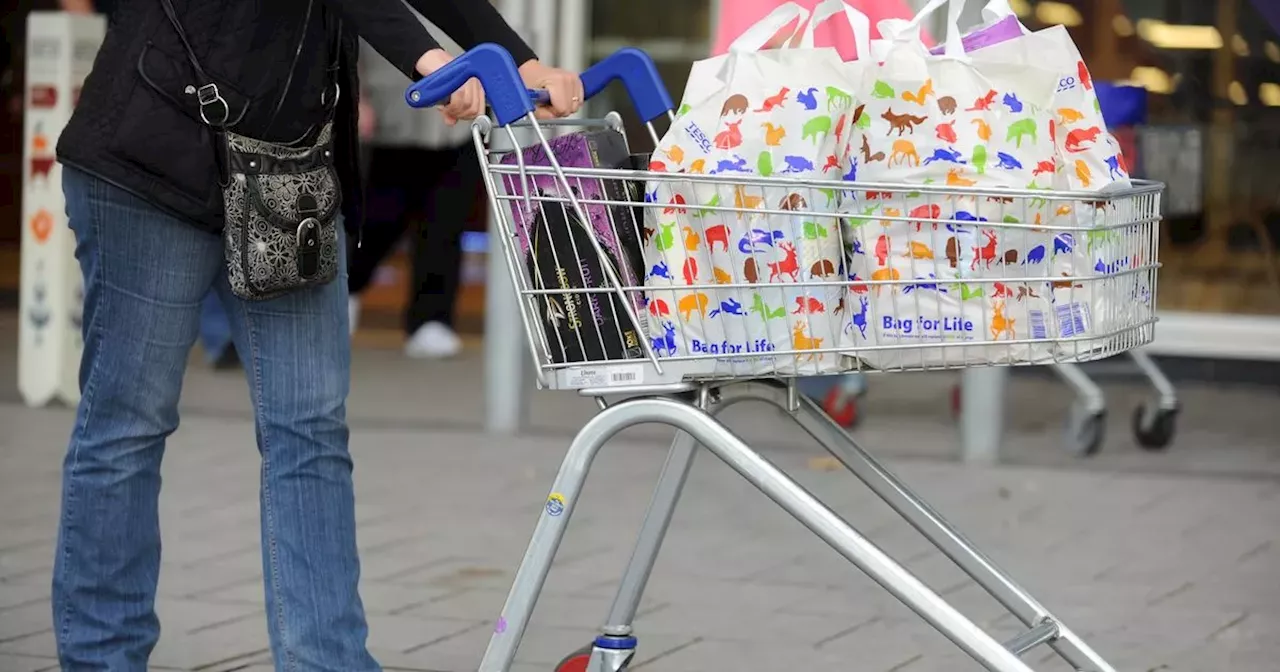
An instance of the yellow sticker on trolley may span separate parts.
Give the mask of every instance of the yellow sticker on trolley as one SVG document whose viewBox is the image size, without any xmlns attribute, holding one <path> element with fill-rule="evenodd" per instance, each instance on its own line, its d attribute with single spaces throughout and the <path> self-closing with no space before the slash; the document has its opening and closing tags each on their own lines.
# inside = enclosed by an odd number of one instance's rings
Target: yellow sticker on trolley
<svg viewBox="0 0 1280 672">
<path fill-rule="evenodd" d="M 564 512 L 566 505 L 566 501 L 563 495 L 559 493 L 551 493 L 547 499 L 546 508 L 546 512 L 553 517 L 558 517 Z"/>
</svg>

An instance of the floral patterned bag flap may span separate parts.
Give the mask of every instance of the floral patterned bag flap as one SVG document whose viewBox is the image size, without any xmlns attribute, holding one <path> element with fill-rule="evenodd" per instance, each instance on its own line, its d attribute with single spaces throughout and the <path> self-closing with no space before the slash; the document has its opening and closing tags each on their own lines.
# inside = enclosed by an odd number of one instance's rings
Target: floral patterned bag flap
<svg viewBox="0 0 1280 672">
<path fill-rule="evenodd" d="M 337 277 L 339 252 L 338 217 L 342 196 L 333 162 L 332 121 L 321 128 L 315 141 L 296 148 L 256 140 L 228 132 L 226 136 L 229 179 L 223 189 L 225 217 L 224 245 L 230 285 L 236 295 L 249 300 L 265 300 L 306 286 L 324 285 Z"/>
</svg>

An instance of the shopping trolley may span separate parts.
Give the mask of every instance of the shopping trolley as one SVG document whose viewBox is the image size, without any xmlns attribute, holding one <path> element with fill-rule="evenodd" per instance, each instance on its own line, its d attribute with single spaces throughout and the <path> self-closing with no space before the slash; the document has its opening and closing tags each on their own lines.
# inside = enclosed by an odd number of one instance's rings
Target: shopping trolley
<svg viewBox="0 0 1280 672">
<path fill-rule="evenodd" d="M 1143 348 L 1133 348 L 1126 353 L 1154 393 L 1134 408 L 1131 418 L 1131 429 L 1138 445 L 1143 449 L 1157 451 L 1167 449 L 1173 438 L 1180 405 L 1174 386 Z M 1067 449 L 1082 455 L 1093 455 L 1101 449 L 1105 433 L 1106 401 L 1102 389 L 1075 363 L 1061 363 L 1054 367 L 1056 372 L 1077 395 L 1068 412 L 1066 441 Z M 1094 82 L 1100 109 L 1109 128 L 1119 133 L 1132 133 L 1133 126 L 1146 122 L 1146 90 L 1139 87 L 1120 86 L 1106 82 Z M 1131 164 L 1136 164 L 1138 157 L 1131 144 L 1124 150 Z M 1133 174 L 1144 176 L 1145 172 L 1138 165 L 1133 165 Z"/>
<path fill-rule="evenodd" d="M 747 191 L 779 187 L 807 195 L 806 203 L 824 203 L 818 195 L 837 188 L 848 199 L 865 199 L 867 191 L 890 192 L 903 186 L 712 174 L 706 175 L 564 167 L 549 149 L 547 122 L 535 121 L 531 99 L 508 52 L 488 44 L 477 47 L 412 86 L 405 95 L 411 106 L 426 107 L 443 100 L 471 77 L 481 80 L 492 106 L 492 118 L 478 118 L 472 126 L 499 235 L 498 245 L 515 286 L 540 388 L 575 391 L 597 401 L 600 411 L 573 439 L 543 508 L 479 668 L 481 672 L 509 671 L 596 454 L 620 430 L 643 423 L 661 423 L 677 429 L 622 582 L 601 630 L 589 645 L 567 656 L 558 672 L 616 672 L 628 668 L 639 642 L 631 624 L 699 445 L 710 451 L 990 671 L 1031 672 L 1020 656 L 1045 644 L 1077 670 L 1112 672 L 1113 668 L 1075 633 L 1019 586 L 796 389 L 800 366 L 767 377 L 734 375 L 734 361 L 713 360 L 728 367 L 728 373 L 705 374 L 711 356 L 657 357 L 668 335 L 642 341 L 641 356 L 582 363 L 565 359 L 570 349 L 585 353 L 583 338 L 621 338 L 585 324 L 577 333 L 578 343 L 567 344 L 542 321 L 557 318 L 548 299 L 592 301 L 618 319 L 612 323 L 648 333 L 632 300 L 645 289 L 624 284 L 616 268 L 602 263 L 608 284 L 602 289 L 539 288 L 524 266 L 511 206 L 533 200 L 589 223 L 585 206 L 624 206 L 623 212 L 666 205 L 585 198 L 583 185 L 596 180 L 679 180 L 728 185 Z M 937 203 L 970 198 L 972 209 L 997 200 L 1007 213 L 1019 207 L 1077 208 L 1095 219 L 1071 232 L 1095 239 L 1133 262 L 1115 273 L 1036 277 L 1012 266 L 1006 276 L 973 281 L 991 290 L 1056 286 L 1098 307 L 1089 334 L 1037 340 L 996 340 L 1000 333 L 968 343 L 884 342 L 854 352 L 807 340 L 805 347 L 769 352 L 776 359 L 849 356 L 856 370 L 871 350 L 905 355 L 892 371 L 960 368 L 963 348 L 982 347 L 987 352 L 1024 353 L 1010 359 L 1041 364 L 1091 361 L 1127 351 L 1153 339 L 1159 184 L 1142 183 L 1121 194 L 1003 191 L 922 185 L 909 187 Z M 1027 626 L 1023 633 L 1001 644 L 717 420 L 722 409 L 746 401 L 765 402 L 784 412 Z M 598 94 L 609 82 L 621 80 L 656 144 L 655 119 L 672 116 L 673 106 L 652 62 L 642 51 L 625 48 L 581 75 L 587 96 Z M 492 161 L 486 143 L 499 132 L 518 148 L 517 126 L 529 132 L 548 157 L 547 167 Z M 835 219 L 841 215 L 816 209 L 770 210 L 766 204 L 754 211 L 738 205 L 706 206 L 724 217 L 782 215 Z M 858 281 L 866 291 L 894 292 L 906 302 L 923 291 L 906 292 L 910 279 Z M 554 176 L 560 195 L 510 187 L 535 175 Z M 966 222 L 936 218 L 919 220 L 922 237 Z M 621 129 L 621 118 L 614 112 L 603 119 L 554 122 Z M 925 366 L 922 352 L 958 353 L 952 365 Z M 606 256 L 599 239 L 592 234 L 573 254 Z M 1038 225 L 993 222 L 986 225 L 1017 236 Z M 610 227 L 629 227 L 640 237 L 641 220 L 610 215 Z M 706 293 L 750 285 L 735 283 L 687 288 Z M 556 259 L 557 267 L 571 267 L 582 258 Z M 687 216 L 679 224 L 700 228 L 704 222 Z M 796 285 L 818 287 L 828 283 L 809 279 Z M 694 310 L 667 319 L 694 320 Z"/>
</svg>

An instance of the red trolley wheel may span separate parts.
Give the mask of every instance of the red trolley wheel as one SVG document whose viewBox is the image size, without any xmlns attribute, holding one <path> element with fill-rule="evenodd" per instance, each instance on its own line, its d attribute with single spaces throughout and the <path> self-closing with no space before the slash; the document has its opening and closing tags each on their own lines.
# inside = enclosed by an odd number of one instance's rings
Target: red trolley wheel
<svg viewBox="0 0 1280 672">
<path fill-rule="evenodd" d="M 835 422 L 845 428 L 850 429 L 856 426 L 860 418 L 857 411 L 857 399 L 855 395 L 846 392 L 837 386 L 829 390 L 824 398 L 823 409 Z"/>
<path fill-rule="evenodd" d="M 554 672 L 587 672 L 588 666 L 594 645 L 587 645 L 564 658 L 555 668 Z"/>
</svg>

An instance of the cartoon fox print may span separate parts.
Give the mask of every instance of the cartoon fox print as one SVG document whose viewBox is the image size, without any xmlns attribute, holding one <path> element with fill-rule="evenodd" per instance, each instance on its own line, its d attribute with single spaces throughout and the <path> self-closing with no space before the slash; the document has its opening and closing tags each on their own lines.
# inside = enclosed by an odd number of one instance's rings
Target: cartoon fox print
<svg viewBox="0 0 1280 672">
<path fill-rule="evenodd" d="M 891 107 L 881 115 L 883 119 L 889 122 L 890 127 L 886 135 L 891 135 L 893 131 L 897 131 L 900 137 L 906 132 L 914 133 L 914 127 L 926 121 L 927 117 L 905 114 L 893 114 Z"/>
</svg>

